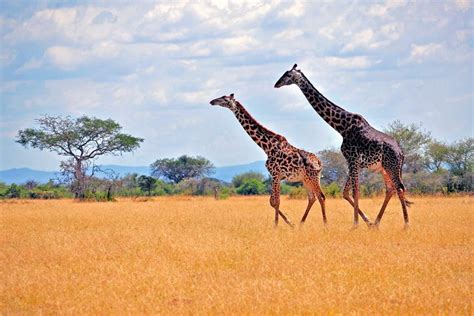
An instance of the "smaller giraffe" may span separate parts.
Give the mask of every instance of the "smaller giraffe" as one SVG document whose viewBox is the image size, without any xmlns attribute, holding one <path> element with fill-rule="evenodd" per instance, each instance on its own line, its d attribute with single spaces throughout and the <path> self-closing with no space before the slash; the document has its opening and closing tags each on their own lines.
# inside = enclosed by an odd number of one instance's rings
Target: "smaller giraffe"
<svg viewBox="0 0 474 316">
<path fill-rule="evenodd" d="M 314 154 L 297 148 L 291 145 L 284 137 L 269 130 L 256 121 L 243 106 L 243 105 L 234 98 L 234 93 L 229 96 L 224 96 L 210 101 L 210 105 L 218 105 L 230 109 L 234 114 L 244 129 L 257 145 L 263 149 L 267 155 L 266 166 L 272 178 L 272 190 L 270 198 L 270 204 L 275 210 L 274 226 L 278 226 L 279 215 L 290 226 L 294 226 L 280 209 L 280 181 L 285 180 L 292 182 L 302 182 L 308 194 L 308 205 L 302 218 L 300 224 L 304 223 L 314 202 L 318 199 L 321 206 L 322 215 L 324 224 L 327 223 L 325 208 L 325 197 L 321 189 L 320 180 L 322 164 L 318 157 Z"/>
</svg>

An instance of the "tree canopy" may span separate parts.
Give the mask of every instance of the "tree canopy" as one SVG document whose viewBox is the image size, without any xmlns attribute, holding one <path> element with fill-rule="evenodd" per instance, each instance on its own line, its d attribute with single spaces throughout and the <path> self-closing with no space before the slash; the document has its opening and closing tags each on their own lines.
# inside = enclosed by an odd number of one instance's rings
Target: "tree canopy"
<svg viewBox="0 0 474 316">
<path fill-rule="evenodd" d="M 183 155 L 177 158 L 171 158 L 159 159 L 151 164 L 152 176 L 159 178 L 164 178 L 175 183 L 178 183 L 185 179 L 196 178 L 201 178 L 205 176 L 208 176 L 213 173 L 214 165 L 210 161 L 203 157 L 199 156 L 194 157 Z"/>
<path fill-rule="evenodd" d="M 94 158 L 101 155 L 108 154 L 116 155 L 132 151 L 138 148 L 143 139 L 126 134 L 120 132 L 122 128 L 119 124 L 111 119 L 102 120 L 97 118 L 84 116 L 74 119 L 70 117 L 63 117 L 43 116 L 37 120 L 40 126 L 39 128 L 29 128 L 18 131 L 17 142 L 25 146 L 29 146 L 43 150 L 47 150 L 56 152 L 60 155 L 73 157 L 77 160 L 85 160 Z"/>
<path fill-rule="evenodd" d="M 104 120 L 93 117 L 84 116 L 74 119 L 70 117 L 56 117 L 47 115 L 38 119 L 39 124 L 39 128 L 29 128 L 18 131 L 17 142 L 26 147 L 30 147 L 55 152 L 62 156 L 71 157 L 61 163 L 61 167 L 63 174 L 68 176 L 71 180 L 71 185 L 77 198 L 83 198 L 87 183 L 87 170 L 90 166 L 90 161 L 100 156 L 109 154 L 114 155 L 120 155 L 125 152 L 129 152 L 138 148 L 144 139 L 121 133 L 122 127 L 116 122 L 111 119 Z"/>
<path fill-rule="evenodd" d="M 416 172 L 419 171 L 423 168 L 422 156 L 425 148 L 432 140 L 429 132 L 421 131 L 421 125 L 413 124 L 405 125 L 400 121 L 396 120 L 389 125 L 385 130 L 385 132 L 395 138 L 401 147 L 405 155 L 404 171 Z"/>
<path fill-rule="evenodd" d="M 148 176 L 144 175 L 140 175 L 142 176 L 138 177 L 137 182 L 138 185 L 142 191 L 147 192 L 148 195 L 151 196 L 151 192 L 156 188 L 157 184 L 157 180 L 155 178 Z"/>
</svg>

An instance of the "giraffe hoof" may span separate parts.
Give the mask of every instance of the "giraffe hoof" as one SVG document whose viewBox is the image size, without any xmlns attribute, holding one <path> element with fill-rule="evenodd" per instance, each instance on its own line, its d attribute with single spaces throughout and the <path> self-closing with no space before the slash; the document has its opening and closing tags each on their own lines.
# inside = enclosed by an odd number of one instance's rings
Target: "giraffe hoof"
<svg viewBox="0 0 474 316">
<path fill-rule="evenodd" d="M 372 223 L 368 222 L 367 225 L 369 229 L 378 229 L 378 224 L 374 223 Z"/>
<path fill-rule="evenodd" d="M 375 224 L 371 224 L 369 227 L 369 229 L 378 231 L 379 229 L 379 225 L 374 223 Z"/>
<path fill-rule="evenodd" d="M 409 230 L 410 226 L 407 222 L 404 226 L 404 230 L 407 231 Z"/>
<path fill-rule="evenodd" d="M 350 231 L 354 231 L 354 230 L 358 229 L 358 224 L 354 224 L 350 230 Z"/>
</svg>

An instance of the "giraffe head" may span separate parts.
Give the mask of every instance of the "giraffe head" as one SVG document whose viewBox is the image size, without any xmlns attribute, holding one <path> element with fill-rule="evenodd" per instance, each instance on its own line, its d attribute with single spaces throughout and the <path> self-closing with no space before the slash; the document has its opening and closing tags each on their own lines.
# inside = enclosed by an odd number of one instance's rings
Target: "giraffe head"
<svg viewBox="0 0 474 316">
<path fill-rule="evenodd" d="M 301 71 L 296 69 L 297 65 L 296 63 L 292 68 L 292 69 L 285 72 L 282 76 L 275 84 L 274 88 L 279 88 L 285 85 L 287 85 L 296 84 L 301 77 L 302 76 Z"/>
<path fill-rule="evenodd" d="M 233 93 L 228 96 L 223 96 L 219 98 L 217 98 L 211 101 L 210 102 L 211 105 L 217 105 L 228 108 L 233 111 L 236 107 L 236 101 L 234 97 L 234 94 Z"/>
</svg>

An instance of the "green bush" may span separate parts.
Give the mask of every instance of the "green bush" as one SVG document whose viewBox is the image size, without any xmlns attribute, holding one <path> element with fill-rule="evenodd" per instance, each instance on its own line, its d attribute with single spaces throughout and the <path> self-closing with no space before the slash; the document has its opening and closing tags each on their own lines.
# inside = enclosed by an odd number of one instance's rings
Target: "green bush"
<svg viewBox="0 0 474 316">
<path fill-rule="evenodd" d="M 290 192 L 294 187 L 284 182 L 282 183 L 281 184 L 280 189 L 280 193 L 283 195 L 288 195 Z"/>
<path fill-rule="evenodd" d="M 223 200 L 229 198 L 232 194 L 233 196 L 234 192 L 232 188 L 224 186 L 223 186 L 219 189 L 217 198 L 220 200 Z"/>
<path fill-rule="evenodd" d="M 289 196 L 290 199 L 306 199 L 308 195 L 306 190 L 303 186 L 299 186 L 297 187 L 293 187 L 290 189 Z"/>
<path fill-rule="evenodd" d="M 323 187 L 323 191 L 327 197 L 340 197 L 342 191 L 338 184 L 336 182 L 332 182 L 327 186 Z"/>
<path fill-rule="evenodd" d="M 27 198 L 28 196 L 28 191 L 23 187 L 15 184 L 11 184 L 7 189 L 5 193 L 5 197 L 8 198 Z"/>
<path fill-rule="evenodd" d="M 258 172 L 251 171 L 240 174 L 239 174 L 233 177 L 232 181 L 232 185 L 236 188 L 242 186 L 245 181 L 251 179 L 255 179 L 259 181 L 260 182 L 264 182 L 265 180 L 265 176 Z"/>
<path fill-rule="evenodd" d="M 237 193 L 243 195 L 258 195 L 266 193 L 266 187 L 263 182 L 258 180 L 259 179 L 252 178 L 254 179 L 246 179 L 242 181 L 242 183 L 236 190 Z"/>
</svg>

